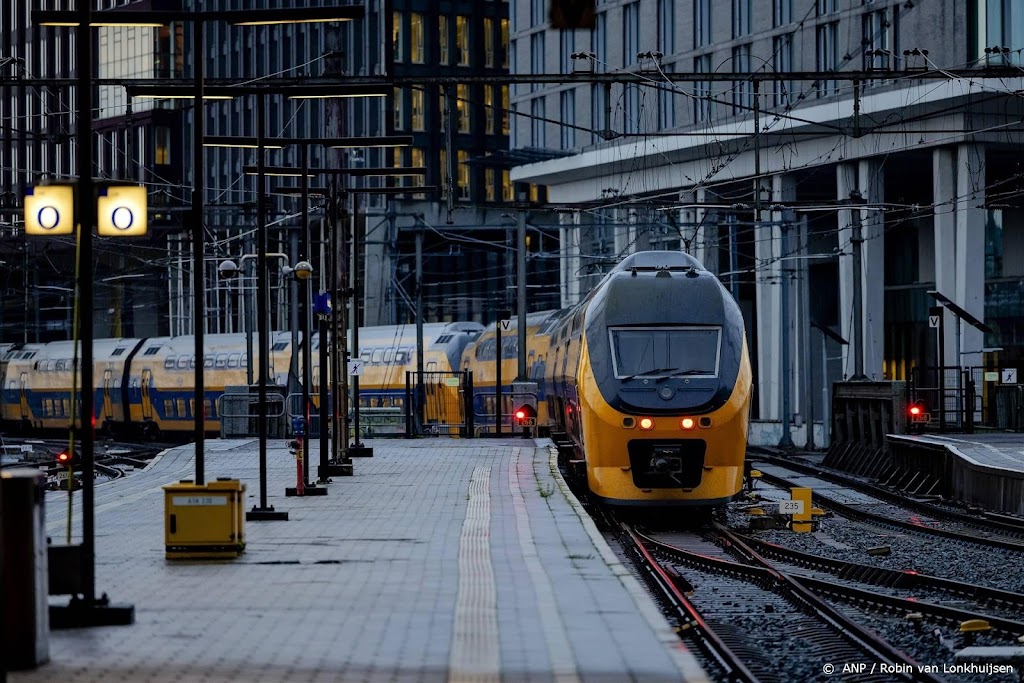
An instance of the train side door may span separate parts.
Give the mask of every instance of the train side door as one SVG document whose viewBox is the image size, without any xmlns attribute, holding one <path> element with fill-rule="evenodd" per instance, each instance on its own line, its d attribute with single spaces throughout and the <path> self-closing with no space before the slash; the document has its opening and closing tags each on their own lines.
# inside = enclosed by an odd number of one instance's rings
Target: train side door
<svg viewBox="0 0 1024 683">
<path fill-rule="evenodd" d="M 150 395 L 150 391 L 152 380 L 152 371 L 149 369 L 143 369 L 141 373 L 141 402 L 142 416 L 144 420 L 152 420 L 153 416 L 153 408 Z"/>
<path fill-rule="evenodd" d="M 103 414 L 106 420 L 113 420 L 113 405 L 111 397 L 112 377 L 112 371 L 109 369 L 105 369 L 103 376 Z"/>
<path fill-rule="evenodd" d="M 29 420 L 29 407 L 27 397 L 27 372 L 21 372 L 20 375 L 19 398 L 20 411 L 22 420 Z"/>
</svg>

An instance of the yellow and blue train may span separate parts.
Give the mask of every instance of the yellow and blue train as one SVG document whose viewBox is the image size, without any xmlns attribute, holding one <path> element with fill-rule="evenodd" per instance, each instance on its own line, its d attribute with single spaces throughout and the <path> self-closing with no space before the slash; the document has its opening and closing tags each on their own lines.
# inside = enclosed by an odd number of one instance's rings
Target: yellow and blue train
<svg viewBox="0 0 1024 683">
<path fill-rule="evenodd" d="M 543 429 L 565 436 L 594 496 L 616 505 L 711 505 L 727 501 L 741 490 L 752 389 L 751 371 L 742 317 L 738 306 L 716 277 L 690 256 L 676 252 L 640 252 L 624 258 L 579 304 L 567 309 L 532 313 L 527 316 L 527 380 L 536 383 L 537 423 Z M 186 436 L 193 429 L 193 337 L 97 340 L 93 351 L 97 427 Z M 501 403 L 497 402 L 497 328 L 470 322 L 424 324 L 424 370 L 441 376 L 459 370 L 472 371 L 472 407 L 477 433 L 496 431 L 496 419 L 511 428 L 516 399 L 512 392 L 519 354 L 517 320 L 501 333 Z M 9 346 L 0 356 L 0 416 L 7 427 L 65 429 L 77 413 L 70 404 L 73 357 L 71 342 Z M 358 401 L 363 408 L 405 408 L 406 373 L 416 370 L 414 325 L 361 328 L 359 356 L 365 363 Z M 204 359 L 207 428 L 214 432 L 220 428 L 219 400 L 226 386 L 246 384 L 246 340 L 243 334 L 207 335 Z M 290 334 L 274 333 L 270 347 L 273 383 L 285 386 L 293 352 Z M 463 386 L 440 383 L 425 386 L 428 405 L 459 405 Z M 316 403 L 321 375 L 317 352 L 313 354 L 311 394 Z M 318 349 L 319 339 L 314 335 L 311 348 Z"/>
</svg>

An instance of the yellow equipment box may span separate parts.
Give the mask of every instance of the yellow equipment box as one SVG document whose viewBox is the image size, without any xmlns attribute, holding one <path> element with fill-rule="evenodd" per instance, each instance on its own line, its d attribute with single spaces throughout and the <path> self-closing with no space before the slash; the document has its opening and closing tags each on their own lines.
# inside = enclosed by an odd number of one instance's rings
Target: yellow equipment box
<svg viewBox="0 0 1024 683">
<path fill-rule="evenodd" d="M 190 479 L 164 486 L 165 496 L 165 550 L 167 559 L 222 559 L 238 557 L 244 550 L 244 499 L 245 485 L 238 480 L 218 479 L 205 485 L 196 485 Z"/>
</svg>

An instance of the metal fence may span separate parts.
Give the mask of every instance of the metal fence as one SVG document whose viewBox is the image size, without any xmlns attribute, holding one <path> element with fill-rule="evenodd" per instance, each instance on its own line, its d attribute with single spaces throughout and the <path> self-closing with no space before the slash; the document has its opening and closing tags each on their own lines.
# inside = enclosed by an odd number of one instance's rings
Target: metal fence
<svg viewBox="0 0 1024 683">
<path fill-rule="evenodd" d="M 911 374 L 910 401 L 923 403 L 931 418 L 928 422 L 917 424 L 918 429 L 946 431 L 972 432 L 977 427 L 1023 431 L 1024 425 L 1024 384 L 1002 384 L 1002 371 L 993 368 L 948 366 L 944 367 L 915 367 Z"/>
<path fill-rule="evenodd" d="M 426 371 L 422 373 L 411 371 L 406 373 L 405 399 L 404 403 L 406 431 L 406 436 L 473 436 L 472 393 L 472 371 Z"/>
</svg>

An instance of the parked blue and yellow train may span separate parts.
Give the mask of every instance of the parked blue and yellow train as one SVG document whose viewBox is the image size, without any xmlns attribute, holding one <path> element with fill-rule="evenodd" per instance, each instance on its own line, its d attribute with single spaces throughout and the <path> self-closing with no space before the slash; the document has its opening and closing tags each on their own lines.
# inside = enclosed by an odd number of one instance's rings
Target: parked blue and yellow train
<svg viewBox="0 0 1024 683">
<path fill-rule="evenodd" d="M 738 306 L 716 277 L 689 255 L 675 252 L 640 252 L 623 259 L 578 305 L 544 318 L 528 318 L 529 374 L 538 384 L 538 424 L 566 435 L 576 456 L 571 459 L 582 464 L 590 492 L 606 502 L 619 505 L 713 505 L 729 501 L 742 487 L 752 384 L 743 320 Z M 474 383 L 493 399 L 494 354 L 476 351 L 494 338 L 490 327 L 463 359 L 463 369 L 474 370 Z M 502 370 L 503 394 L 509 395 L 515 364 L 514 356 Z M 509 416 L 512 409 L 507 403 L 502 412 Z"/>
<path fill-rule="evenodd" d="M 97 429 L 126 434 L 189 436 L 194 428 L 195 403 L 194 392 L 195 357 L 193 336 L 145 338 L 99 339 L 94 342 L 94 397 Z M 61 430 L 78 423 L 78 412 L 71 401 L 76 363 L 72 341 L 40 344 L 6 345 L 0 360 L 0 419 L 7 430 L 30 431 Z M 362 406 L 402 406 L 406 370 L 415 370 L 415 326 L 363 327 L 359 355 L 366 363 L 361 390 Z M 206 334 L 203 360 L 206 427 L 212 434 L 220 430 L 220 400 L 226 387 L 247 385 L 248 356 L 246 334 Z M 447 371 L 457 369 L 463 348 L 484 328 L 477 323 L 438 323 L 424 326 L 426 368 Z M 270 340 L 270 384 L 287 387 L 293 352 L 291 334 L 275 331 Z M 313 351 L 311 367 L 313 402 L 317 402 L 320 376 L 319 354 Z M 316 334 L 310 341 L 314 351 L 320 345 Z M 297 358 L 297 376 L 301 376 L 301 364 Z M 253 368 L 259 367 L 258 354 L 253 360 Z M 254 349 L 258 350 L 258 336 L 254 336 Z"/>
</svg>

